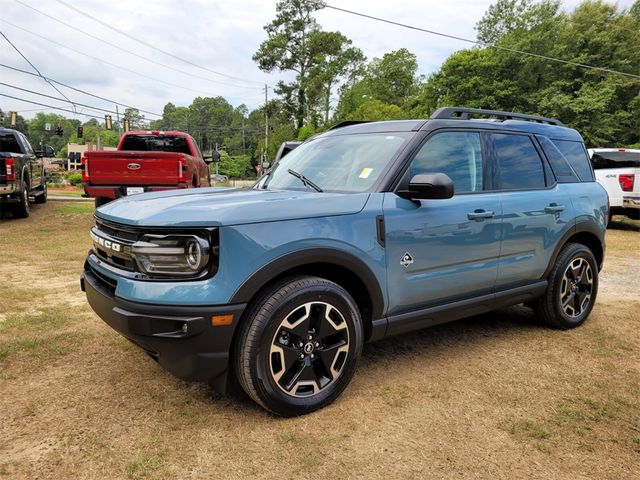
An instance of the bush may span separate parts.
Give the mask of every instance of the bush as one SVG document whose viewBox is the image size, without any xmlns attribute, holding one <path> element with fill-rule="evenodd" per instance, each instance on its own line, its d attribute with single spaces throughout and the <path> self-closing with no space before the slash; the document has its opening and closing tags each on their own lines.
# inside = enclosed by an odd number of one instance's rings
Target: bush
<svg viewBox="0 0 640 480">
<path fill-rule="evenodd" d="M 82 180 L 82 176 L 81 172 L 72 172 L 74 173 L 70 173 L 67 177 L 67 181 L 72 185 L 77 186 L 81 185 Z"/>
</svg>

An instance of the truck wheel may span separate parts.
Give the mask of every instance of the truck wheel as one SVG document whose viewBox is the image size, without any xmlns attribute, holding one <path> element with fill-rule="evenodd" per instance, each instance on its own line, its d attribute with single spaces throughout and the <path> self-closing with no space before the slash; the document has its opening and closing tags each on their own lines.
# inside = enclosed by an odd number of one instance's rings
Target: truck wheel
<svg viewBox="0 0 640 480">
<path fill-rule="evenodd" d="M 598 287 L 598 268 L 593 254 L 590 249 L 581 244 L 569 243 L 562 250 L 558 256 L 556 263 L 548 278 L 548 286 L 544 295 L 537 304 L 536 312 L 541 320 L 550 326 L 560 329 L 567 329 L 576 327 L 582 324 L 590 313 L 595 303 Z"/>
<path fill-rule="evenodd" d="M 295 277 L 278 284 L 266 292 L 249 310 L 247 321 L 242 325 L 234 354 L 235 369 L 241 386 L 251 398 L 266 409 L 278 415 L 289 417 L 312 412 L 330 403 L 337 398 L 351 380 L 362 351 L 363 331 L 359 310 L 349 293 L 333 282 L 315 277 Z"/>
<path fill-rule="evenodd" d="M 46 203 L 47 199 L 48 192 L 47 188 L 47 184 L 46 183 L 42 185 L 41 191 L 43 193 L 41 193 L 35 197 L 35 203 L 38 204 L 42 204 Z"/>
<path fill-rule="evenodd" d="M 95 205 L 95 208 L 97 208 L 111 201 L 112 200 L 106 197 L 96 197 L 94 201 Z"/>
<path fill-rule="evenodd" d="M 27 182 L 22 178 L 21 185 L 21 192 L 19 196 L 19 202 L 13 205 L 13 213 L 15 217 L 20 218 L 24 218 L 28 217 L 30 213 L 29 196 L 29 186 Z"/>
</svg>

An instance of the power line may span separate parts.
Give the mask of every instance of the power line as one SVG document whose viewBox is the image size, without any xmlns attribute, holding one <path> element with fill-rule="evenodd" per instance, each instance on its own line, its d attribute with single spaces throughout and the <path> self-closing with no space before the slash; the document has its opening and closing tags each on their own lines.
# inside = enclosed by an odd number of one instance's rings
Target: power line
<svg viewBox="0 0 640 480">
<path fill-rule="evenodd" d="M 181 85 L 175 84 L 140 73 L 130 69 L 93 56 L 67 46 L 19 26 L 5 19 L 0 19 L 0 21 L 8 24 L 18 29 L 56 45 L 69 50 L 73 52 L 87 57 L 93 60 L 130 73 L 176 88 L 182 89 L 207 96 L 211 94 L 189 88 Z"/>
<path fill-rule="evenodd" d="M 151 59 L 131 51 L 109 41 L 82 30 L 76 27 L 25 3 L 20 0 L 14 0 L 21 5 L 74 30 L 96 40 L 148 62 L 155 64 L 187 76 L 191 76 L 197 78 L 217 84 L 239 88 L 254 90 L 262 90 L 262 88 L 237 85 L 211 79 L 198 75 L 189 73 L 179 69 Z"/>
<path fill-rule="evenodd" d="M 0 34 L 16 51 L 37 73 L 41 78 L 59 93 L 75 108 L 75 106 L 60 90 L 47 80 L 32 62 L 28 60 L 26 56 L 17 48 L 17 46 L 12 43 L 4 33 L 4 32 L 0 31 Z"/>
<path fill-rule="evenodd" d="M 197 64 L 171 53 L 161 49 L 149 43 L 139 39 L 99 19 L 62 0 L 55 0 L 59 3 L 100 24 L 145 46 L 187 64 L 206 71 L 234 80 L 262 85 L 265 82 L 260 82 L 248 80 L 236 77 L 210 69 Z"/>
<path fill-rule="evenodd" d="M 63 99 L 38 92 L 20 87 L 2 82 L 0 82 L 0 86 L 1 85 L 19 90 L 33 94 L 41 96 L 60 101 L 65 101 Z M 92 110 L 105 112 L 116 115 L 118 114 L 118 112 L 88 105 L 80 103 L 75 103 L 76 106 L 81 106 Z"/>
<path fill-rule="evenodd" d="M 140 112 L 160 117 L 164 115 L 149 111 L 136 108 L 132 106 L 108 99 L 71 86 L 48 77 L 44 77 L 48 80 L 52 82 L 83 94 L 89 96 L 111 103 L 128 108 L 132 108 L 137 110 Z M 2 67 L 16 71 L 25 74 L 33 76 L 39 76 L 33 73 L 21 69 L 3 64 L 0 63 L 0 67 Z"/>
<path fill-rule="evenodd" d="M 538 58 L 589 69 L 601 71 L 640 79 L 640 75 L 631 74 L 610 69 L 556 58 L 524 51 L 501 46 L 486 44 L 482 42 L 444 33 L 413 26 L 406 24 L 345 9 L 325 4 L 325 8 L 327 8 L 357 16 L 370 19 L 389 24 L 434 35 L 457 40 L 482 46 Z"/>
<path fill-rule="evenodd" d="M 29 100 L 16 97 L 2 93 L 0 93 L 0 97 L 1 96 L 28 103 L 45 107 L 47 107 L 47 109 L 51 109 L 58 110 L 70 113 L 77 115 L 81 115 L 93 118 L 99 119 L 103 119 L 103 117 L 77 112 L 59 107 L 45 104 Z"/>
</svg>

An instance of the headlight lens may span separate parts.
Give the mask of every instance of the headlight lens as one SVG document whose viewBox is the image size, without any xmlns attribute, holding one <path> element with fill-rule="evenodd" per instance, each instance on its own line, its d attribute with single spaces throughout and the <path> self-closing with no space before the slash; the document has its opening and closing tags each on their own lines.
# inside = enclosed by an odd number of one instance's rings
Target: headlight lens
<svg viewBox="0 0 640 480">
<path fill-rule="evenodd" d="M 159 235 L 147 234 L 131 246 L 131 253 L 141 271 L 152 276 L 162 275 L 181 276 L 194 276 L 202 272 L 208 266 L 211 253 L 211 248 L 208 241 L 195 235 Z"/>
</svg>

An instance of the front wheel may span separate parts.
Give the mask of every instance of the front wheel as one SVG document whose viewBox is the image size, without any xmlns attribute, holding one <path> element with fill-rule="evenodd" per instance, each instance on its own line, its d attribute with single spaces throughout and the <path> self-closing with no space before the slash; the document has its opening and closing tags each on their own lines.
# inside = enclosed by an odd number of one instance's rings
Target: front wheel
<svg viewBox="0 0 640 480">
<path fill-rule="evenodd" d="M 351 380 L 362 351 L 363 331 L 359 310 L 349 293 L 333 282 L 315 277 L 295 277 L 275 286 L 258 299 L 248 313 L 248 318 L 241 328 L 234 355 L 235 369 L 239 382 L 247 394 L 259 404 L 271 412 L 288 417 L 312 412 L 325 406 L 337 398 Z"/>
<path fill-rule="evenodd" d="M 576 327 L 582 324 L 590 313 L 595 303 L 598 287 L 598 267 L 592 251 L 583 244 L 569 243 L 562 249 L 548 278 L 548 287 L 543 297 L 539 300 L 536 311 L 538 315 L 546 324 L 559 329 L 567 329 Z"/>
</svg>

